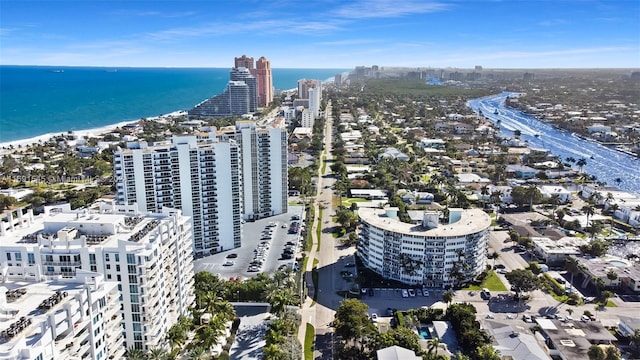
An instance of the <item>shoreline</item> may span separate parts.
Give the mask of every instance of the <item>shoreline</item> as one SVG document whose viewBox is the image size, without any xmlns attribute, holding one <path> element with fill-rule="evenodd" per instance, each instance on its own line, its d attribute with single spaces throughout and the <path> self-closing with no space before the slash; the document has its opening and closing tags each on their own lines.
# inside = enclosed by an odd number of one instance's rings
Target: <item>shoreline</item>
<svg viewBox="0 0 640 360">
<path fill-rule="evenodd" d="M 79 130 L 69 131 L 53 132 L 40 135 L 29 138 L 9 141 L 0 143 L 0 154 L 5 154 L 12 153 L 22 148 L 35 144 L 48 141 L 55 136 L 70 134 L 69 133 L 83 137 L 91 137 L 103 135 L 112 131 L 119 127 L 139 122 L 144 119 L 160 121 L 166 118 L 171 118 L 186 115 L 186 110 L 177 110 L 170 113 L 151 117 L 142 117 L 136 120 L 129 120 L 94 128 Z M 13 149 L 9 148 L 13 145 Z"/>
</svg>

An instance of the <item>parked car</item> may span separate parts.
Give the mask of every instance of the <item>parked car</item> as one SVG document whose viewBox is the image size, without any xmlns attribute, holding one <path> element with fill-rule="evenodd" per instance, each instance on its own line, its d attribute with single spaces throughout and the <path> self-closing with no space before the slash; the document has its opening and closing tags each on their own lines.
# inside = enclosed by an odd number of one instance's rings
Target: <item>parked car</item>
<svg viewBox="0 0 640 360">
<path fill-rule="evenodd" d="M 429 290 L 427 289 L 423 289 L 422 292 L 423 292 L 423 296 L 425 297 L 429 297 Z"/>
<path fill-rule="evenodd" d="M 415 291 L 417 296 L 423 296 L 422 290 L 420 289 L 416 289 Z"/>
<path fill-rule="evenodd" d="M 345 264 L 345 267 L 355 267 L 355 263 L 351 262 L 349 262 Z"/>
<path fill-rule="evenodd" d="M 410 297 L 415 297 L 415 291 L 412 289 L 408 289 L 408 293 Z"/>
<path fill-rule="evenodd" d="M 232 253 L 230 254 L 229 254 L 225 257 L 229 259 L 236 258 L 239 256 L 235 253 Z"/>
<path fill-rule="evenodd" d="M 224 261 L 223 266 L 233 266 L 234 264 L 234 262 L 230 260 L 229 260 L 225 262 Z"/>
<path fill-rule="evenodd" d="M 407 298 L 409 297 L 409 293 L 408 293 L 407 289 L 402 289 L 402 296 L 403 298 Z"/>
<path fill-rule="evenodd" d="M 378 315 L 376 313 L 372 313 L 371 315 L 371 319 L 373 322 L 377 322 L 378 320 Z"/>
</svg>

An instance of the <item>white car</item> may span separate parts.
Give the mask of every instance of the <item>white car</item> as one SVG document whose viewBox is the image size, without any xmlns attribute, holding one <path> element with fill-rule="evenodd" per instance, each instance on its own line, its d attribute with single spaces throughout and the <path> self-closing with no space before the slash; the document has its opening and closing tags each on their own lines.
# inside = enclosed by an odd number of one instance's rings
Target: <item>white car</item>
<svg viewBox="0 0 640 360">
<path fill-rule="evenodd" d="M 429 290 L 427 289 L 423 289 L 423 296 L 425 297 L 429 297 Z"/>
<path fill-rule="evenodd" d="M 222 266 L 233 266 L 234 264 L 234 262 L 230 260 L 228 260 L 222 264 L 224 265 Z"/>
<path fill-rule="evenodd" d="M 373 322 L 377 322 L 378 320 L 378 315 L 376 313 L 372 313 L 371 315 L 371 319 Z"/>
<path fill-rule="evenodd" d="M 415 297 L 415 291 L 412 289 L 408 289 L 408 293 L 410 297 Z"/>
<path fill-rule="evenodd" d="M 408 298 L 409 296 L 407 289 L 402 289 L 402 297 L 404 298 Z"/>
</svg>

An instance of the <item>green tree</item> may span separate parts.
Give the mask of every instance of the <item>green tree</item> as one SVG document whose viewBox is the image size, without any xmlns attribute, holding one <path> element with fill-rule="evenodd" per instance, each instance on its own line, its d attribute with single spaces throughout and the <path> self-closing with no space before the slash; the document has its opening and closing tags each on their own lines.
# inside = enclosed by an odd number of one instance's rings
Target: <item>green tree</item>
<svg viewBox="0 0 640 360">
<path fill-rule="evenodd" d="M 586 217 L 586 227 L 589 227 L 589 220 L 590 216 L 593 216 L 595 212 L 595 208 L 591 205 L 584 205 L 581 210 L 585 213 Z"/>
<path fill-rule="evenodd" d="M 527 269 L 516 269 L 507 273 L 505 276 L 511 285 L 517 287 L 519 293 L 532 291 L 540 287 L 540 283 L 539 279 L 531 270 Z"/>
<path fill-rule="evenodd" d="M 126 360 L 144 360 L 146 359 L 146 355 L 144 351 L 140 349 L 131 348 L 127 348 L 125 355 Z"/>
<path fill-rule="evenodd" d="M 583 167 L 587 165 L 587 162 L 585 158 L 579 158 L 581 159 L 577 160 L 576 164 L 579 168 L 579 170 L 582 174 Z"/>
<path fill-rule="evenodd" d="M 493 260 L 493 268 L 495 268 L 495 264 L 496 260 L 500 257 L 500 254 L 494 251 L 489 256 L 489 258 Z"/>
<path fill-rule="evenodd" d="M 501 360 L 500 352 L 496 349 L 490 344 L 484 344 L 477 349 L 477 354 L 476 359 L 481 360 Z"/>
<path fill-rule="evenodd" d="M 513 188 L 511 194 L 513 202 L 519 206 L 522 206 L 528 203 L 531 209 L 533 204 L 537 204 L 542 200 L 542 195 L 539 189 L 534 185 L 530 186 L 517 186 Z"/>
<path fill-rule="evenodd" d="M 598 345 L 593 344 L 595 345 L 591 345 L 587 353 L 589 357 L 590 360 L 605 360 L 605 353 L 603 349 Z"/>
<path fill-rule="evenodd" d="M 605 360 L 620 360 L 622 357 L 619 349 L 614 345 L 611 345 L 605 348 Z"/>
<path fill-rule="evenodd" d="M 13 197 L 0 194 L 0 210 L 8 209 L 17 204 L 17 200 Z"/>
<path fill-rule="evenodd" d="M 452 302 L 454 298 L 454 294 L 450 291 L 447 291 L 443 293 L 442 298 L 443 302 L 444 302 L 448 305 Z"/>
<path fill-rule="evenodd" d="M 375 327 L 368 317 L 367 311 L 368 307 L 367 305 L 356 299 L 346 299 L 341 302 L 335 314 L 334 324 L 335 328 L 335 333 L 343 338 L 344 341 L 360 342 L 360 349 L 363 349 L 363 344 L 365 339 L 375 332 Z"/>
</svg>

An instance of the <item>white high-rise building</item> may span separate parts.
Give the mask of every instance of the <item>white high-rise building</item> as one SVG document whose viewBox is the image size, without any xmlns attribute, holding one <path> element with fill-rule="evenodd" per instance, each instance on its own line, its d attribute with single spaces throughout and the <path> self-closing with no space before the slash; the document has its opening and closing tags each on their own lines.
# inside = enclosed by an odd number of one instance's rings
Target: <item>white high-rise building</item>
<svg viewBox="0 0 640 360">
<path fill-rule="evenodd" d="M 314 118 L 313 113 L 309 110 L 311 109 L 304 109 L 301 114 L 301 117 L 300 126 L 304 128 L 310 128 L 312 129 L 314 125 Z"/>
<path fill-rule="evenodd" d="M 403 223 L 398 219 L 397 208 L 376 209 L 370 208 L 359 208 L 358 213 L 360 221 L 360 230 L 357 248 L 359 256 L 366 267 L 374 271 L 386 279 L 390 279 L 413 285 L 421 284 L 430 287 L 444 287 L 470 280 L 485 270 L 489 228 L 491 224 L 491 218 L 481 209 L 449 209 L 449 219 L 447 225 L 439 222 L 440 213 L 426 210 L 421 224 Z"/>
<path fill-rule="evenodd" d="M 252 121 L 238 121 L 234 132 L 220 135 L 230 139 L 235 139 L 240 147 L 242 172 L 243 217 L 248 220 L 254 220 L 281 214 L 287 212 L 288 204 L 288 197 L 287 130 L 278 126 L 258 126 Z"/>
<path fill-rule="evenodd" d="M 78 269 L 74 278 L 59 278 L 40 282 L 28 281 L 5 281 L 0 288 L 0 308 L 4 318 L 0 322 L 0 358 L 8 360 L 35 359 L 122 359 L 125 353 L 124 340 L 118 286 L 117 282 L 104 280 L 104 275 Z"/>
<path fill-rule="evenodd" d="M 182 215 L 180 210 L 163 208 L 161 213 L 140 213 L 135 206 L 120 206 L 105 202 L 91 209 L 71 211 L 69 204 L 47 207 L 42 215 L 34 217 L 32 213 L 19 209 L 17 217 L 25 220 L 8 227 L 0 238 L 0 258 L 1 280 L 4 286 L 22 286 L 26 284 L 37 284 L 49 290 L 26 290 L 25 299 L 38 302 L 48 299 L 58 290 L 63 291 L 64 298 L 76 298 L 78 303 L 57 298 L 41 307 L 52 329 L 52 347 L 45 354 L 57 354 L 56 351 L 69 351 L 77 354 L 78 358 L 105 359 L 117 353 L 112 344 L 118 344 L 117 349 L 135 348 L 145 350 L 167 346 L 166 335 L 169 328 L 177 322 L 179 316 L 188 314 L 188 307 L 194 302 L 193 275 L 192 230 L 189 218 Z M 81 282 L 84 290 L 80 293 L 72 292 L 70 285 L 59 285 Z M 86 318 L 87 311 L 81 310 L 86 305 L 84 298 L 92 305 L 88 313 L 93 318 Z M 89 346 L 81 335 L 86 331 L 92 334 Z M 48 355 L 42 358 L 74 358 L 69 354 L 64 356 Z M 13 304 L 6 302 L 6 308 L 11 309 Z M 33 332 L 24 333 L 31 337 Z"/>
<path fill-rule="evenodd" d="M 114 155 L 114 171 L 116 178 L 116 193 L 118 204 L 136 204 L 144 211 L 161 211 L 164 206 L 179 209 L 192 220 L 194 250 L 197 257 L 231 249 L 241 247 L 241 227 L 242 205 L 241 172 L 239 157 L 239 148 L 234 140 L 219 141 L 212 132 L 205 137 L 187 136 L 174 136 L 171 142 L 149 146 L 145 143 L 129 143 L 127 149 L 117 151 Z"/>
<path fill-rule="evenodd" d="M 309 102 L 309 109 L 312 114 L 314 121 L 317 117 L 318 118 L 320 110 L 321 103 L 321 90 L 321 87 L 311 88 L 308 90 Z"/>
</svg>

